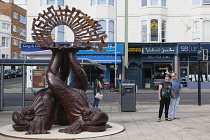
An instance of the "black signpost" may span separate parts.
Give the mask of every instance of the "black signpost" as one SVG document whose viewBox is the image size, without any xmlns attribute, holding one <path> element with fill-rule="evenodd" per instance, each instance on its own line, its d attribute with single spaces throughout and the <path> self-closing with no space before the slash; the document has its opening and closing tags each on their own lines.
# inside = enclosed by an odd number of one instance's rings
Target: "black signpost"
<svg viewBox="0 0 210 140">
<path fill-rule="evenodd" d="M 201 106 L 201 80 L 200 82 L 201 77 L 200 62 L 201 61 L 208 61 L 208 49 L 203 49 L 200 45 L 200 43 L 198 43 L 198 50 L 197 54 L 198 66 L 198 106 Z"/>
<path fill-rule="evenodd" d="M 201 62 L 203 58 L 203 54 L 202 49 L 200 45 L 200 43 L 198 43 L 198 51 L 197 55 L 198 65 L 198 106 L 201 106 L 201 84 L 200 77 L 201 79 L 200 68 L 200 60 Z"/>
</svg>

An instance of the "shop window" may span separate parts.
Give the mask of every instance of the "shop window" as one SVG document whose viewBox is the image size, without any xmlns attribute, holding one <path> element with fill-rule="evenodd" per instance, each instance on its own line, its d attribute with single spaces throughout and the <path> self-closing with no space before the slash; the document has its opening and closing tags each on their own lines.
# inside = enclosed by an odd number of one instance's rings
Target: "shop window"
<svg viewBox="0 0 210 140">
<path fill-rule="evenodd" d="M 172 72 L 172 64 L 170 63 L 155 63 L 154 66 L 154 79 L 164 79 L 166 73 L 167 74 L 171 74 Z"/>
<path fill-rule="evenodd" d="M 189 81 L 196 82 L 198 81 L 198 62 L 189 62 Z M 209 77 L 208 67 L 208 63 L 206 62 L 201 62 L 200 65 L 201 78 L 200 81 L 202 82 L 206 82 L 208 81 L 210 76 Z"/>
<path fill-rule="evenodd" d="M 198 80 L 198 62 L 193 61 L 195 62 L 193 62 L 189 61 L 187 62 L 180 62 L 180 67 L 189 67 L 189 72 L 188 77 L 190 82 L 197 82 Z M 206 82 L 210 81 L 210 63 L 208 62 L 201 62 L 200 65 L 201 78 L 200 81 L 202 82 Z M 193 57 L 197 57 L 195 56 L 190 56 L 191 58 Z"/>
</svg>

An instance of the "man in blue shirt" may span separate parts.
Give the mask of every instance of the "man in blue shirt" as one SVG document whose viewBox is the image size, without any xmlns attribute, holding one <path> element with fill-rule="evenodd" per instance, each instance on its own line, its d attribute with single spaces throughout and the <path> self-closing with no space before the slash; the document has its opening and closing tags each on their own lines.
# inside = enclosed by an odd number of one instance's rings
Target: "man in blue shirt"
<svg viewBox="0 0 210 140">
<path fill-rule="evenodd" d="M 170 117 L 172 120 L 175 119 L 179 119 L 177 116 L 178 107 L 180 99 L 180 82 L 177 77 L 177 75 L 174 71 L 171 75 L 172 80 L 171 78 L 170 82 L 172 83 L 172 93 L 173 91 L 176 96 L 176 98 L 171 97 L 170 106 Z"/>
</svg>

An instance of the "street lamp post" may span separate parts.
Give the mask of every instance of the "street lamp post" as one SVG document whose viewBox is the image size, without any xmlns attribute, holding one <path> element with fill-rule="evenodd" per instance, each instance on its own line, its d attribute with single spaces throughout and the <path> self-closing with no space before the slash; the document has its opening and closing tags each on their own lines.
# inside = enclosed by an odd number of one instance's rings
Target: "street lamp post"
<svg viewBox="0 0 210 140">
<path fill-rule="evenodd" d="M 117 85 L 117 61 L 116 63 L 117 59 L 117 0 L 115 0 L 115 8 L 116 6 L 115 10 L 116 8 L 116 13 L 115 26 L 115 68 L 114 66 L 115 70 L 114 68 L 115 74 L 115 78 L 114 83 L 115 89 Z"/>
<path fill-rule="evenodd" d="M 128 61 L 128 0 L 125 0 L 125 53 L 124 51 L 125 57 L 124 61 L 125 71 L 125 79 L 129 78 L 127 76 Z"/>
</svg>

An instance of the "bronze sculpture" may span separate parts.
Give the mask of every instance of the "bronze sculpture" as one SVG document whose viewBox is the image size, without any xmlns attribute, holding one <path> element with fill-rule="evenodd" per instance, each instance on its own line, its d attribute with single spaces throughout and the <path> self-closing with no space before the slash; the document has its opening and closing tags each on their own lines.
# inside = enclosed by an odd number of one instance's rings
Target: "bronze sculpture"
<svg viewBox="0 0 210 140">
<path fill-rule="evenodd" d="M 79 10 L 73 8 L 70 11 L 67 6 L 62 10 L 60 6 L 56 11 L 52 5 L 47 12 L 45 10 L 43 14 L 39 14 L 39 17 L 33 21 L 32 31 L 33 30 L 32 36 L 37 45 L 44 49 L 50 49 L 52 52 L 52 56 L 47 71 L 47 80 L 49 87 L 39 91 L 37 96 L 31 106 L 25 108 L 19 113 L 15 111 L 12 118 L 15 123 L 12 127 L 18 131 L 29 131 L 25 134 L 44 134 L 48 133 L 47 130 L 51 129 L 53 124 L 59 124 L 63 125 L 70 124 L 70 126 L 64 129 L 60 129 L 59 132 L 75 134 L 85 131 L 98 132 L 105 131 L 108 126 L 107 123 L 109 118 L 107 114 L 99 109 L 92 106 L 85 93 L 87 89 L 88 82 L 86 74 L 76 57 L 76 52 L 80 50 L 85 50 L 92 49 L 96 51 L 105 52 L 102 48 L 107 46 L 103 39 L 107 37 L 104 32 L 100 33 L 96 32 L 101 29 L 101 28 L 97 21 L 93 20 L 88 16 Z M 51 32 L 55 27 L 61 25 L 67 25 L 74 33 L 74 41 L 72 45 L 67 45 L 61 46 L 52 40 L 51 36 Z M 76 81 L 73 87 L 68 86 L 66 83 L 67 78 L 70 73 L 70 69 L 72 69 L 75 75 Z M 96 41 L 101 41 L 101 43 L 95 42 Z"/>
</svg>

